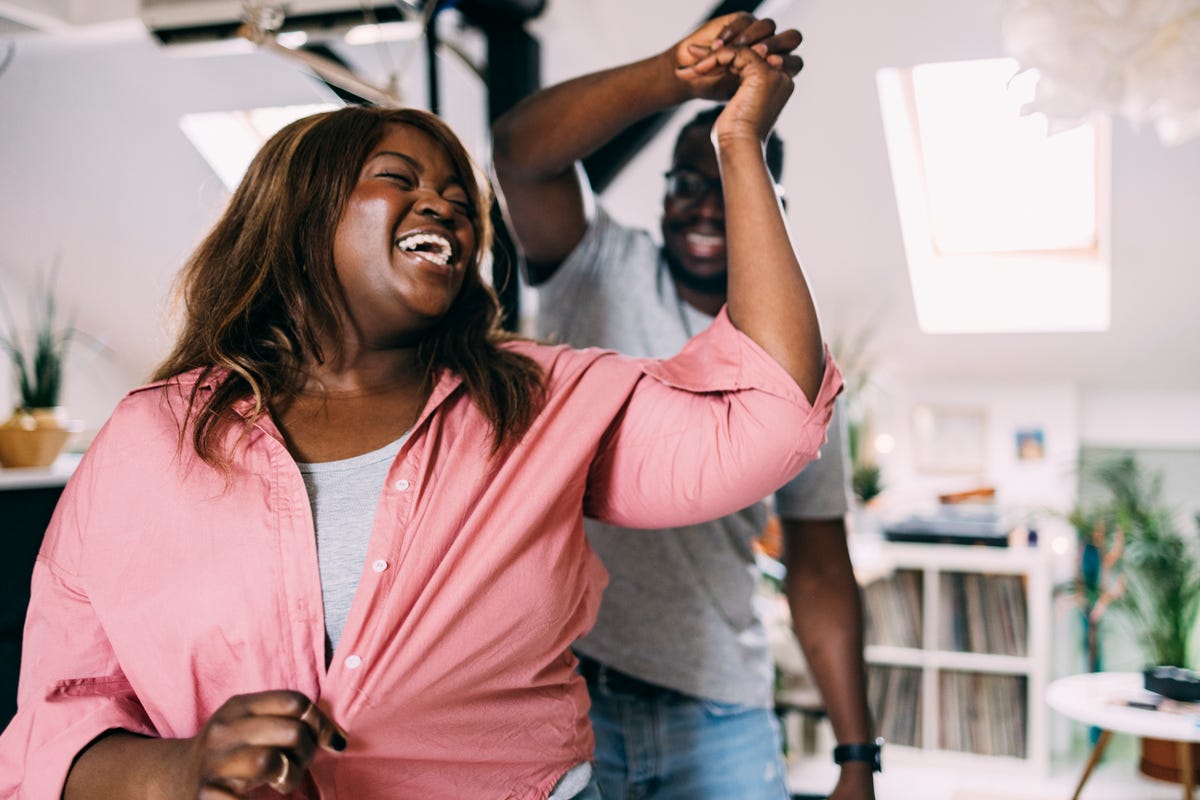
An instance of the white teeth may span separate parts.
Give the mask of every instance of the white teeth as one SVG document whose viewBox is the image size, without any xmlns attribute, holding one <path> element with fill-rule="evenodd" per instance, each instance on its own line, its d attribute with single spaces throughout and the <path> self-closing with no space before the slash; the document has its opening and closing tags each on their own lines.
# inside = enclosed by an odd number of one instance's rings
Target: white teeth
<svg viewBox="0 0 1200 800">
<path fill-rule="evenodd" d="M 708 235 L 696 233 L 690 233 L 685 237 L 688 243 L 696 246 L 705 247 L 718 247 L 724 244 L 724 237 Z"/>
<path fill-rule="evenodd" d="M 395 242 L 395 246 L 402 251 L 415 252 L 418 256 L 438 265 L 443 265 L 447 264 L 452 255 L 452 246 L 446 238 L 438 234 L 418 233 L 401 238 Z"/>
</svg>

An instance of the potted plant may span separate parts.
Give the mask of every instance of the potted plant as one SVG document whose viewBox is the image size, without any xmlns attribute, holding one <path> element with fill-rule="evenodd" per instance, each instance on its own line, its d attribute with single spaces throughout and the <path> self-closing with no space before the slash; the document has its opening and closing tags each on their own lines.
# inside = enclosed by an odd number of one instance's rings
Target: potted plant
<svg viewBox="0 0 1200 800">
<path fill-rule="evenodd" d="M 1133 457 L 1123 456 L 1098 462 L 1085 469 L 1085 478 L 1103 490 L 1107 499 L 1097 506 L 1074 514 L 1078 530 L 1084 523 L 1092 546 L 1108 555 L 1103 566 L 1113 575 L 1109 588 L 1110 607 L 1126 621 L 1141 648 L 1146 667 L 1192 667 L 1192 639 L 1200 613 L 1200 547 L 1196 535 L 1182 530 L 1171 510 L 1161 501 L 1160 476 L 1146 473 Z M 1180 782 L 1182 776 L 1176 760 L 1177 748 L 1174 742 L 1143 738 L 1140 770 L 1153 777 Z M 1195 750 L 1192 763 L 1200 764 L 1200 749 Z"/>
<path fill-rule="evenodd" d="M 3 313 L 5 328 L 0 335 L 0 346 L 8 355 L 13 367 L 18 401 L 11 417 L 0 426 L 0 465 L 7 467 L 44 467 L 54 462 L 72 433 L 82 429 L 82 423 L 68 419 L 66 410 L 60 405 L 66 355 L 76 331 L 71 325 L 60 325 L 57 316 L 57 305 L 53 287 L 55 272 L 38 279 L 31 301 L 32 339 L 22 337 L 6 299 L 0 293 L 0 309 Z"/>
<path fill-rule="evenodd" d="M 863 439 L 870 434 L 868 395 L 872 385 L 873 360 L 869 354 L 871 347 L 871 329 L 866 329 L 846 343 L 839 342 L 835 347 L 839 364 L 844 376 L 843 406 L 846 419 L 847 450 L 850 458 L 852 490 L 861 510 L 883 491 L 883 478 L 881 469 L 872 456 L 872 450 Z"/>
</svg>

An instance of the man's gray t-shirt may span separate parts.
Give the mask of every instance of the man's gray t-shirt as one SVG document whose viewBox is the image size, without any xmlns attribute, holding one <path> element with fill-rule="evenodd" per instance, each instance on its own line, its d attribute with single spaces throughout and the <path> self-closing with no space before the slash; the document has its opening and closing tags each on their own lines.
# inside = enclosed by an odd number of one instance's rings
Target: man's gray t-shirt
<svg viewBox="0 0 1200 800">
<path fill-rule="evenodd" d="M 609 571 L 610 579 L 593 632 L 577 643 L 576 650 L 622 672 L 707 700 L 763 707 L 772 705 L 773 667 L 765 629 L 752 603 L 758 576 L 752 542 L 764 529 L 768 510 L 761 504 L 708 523 L 660 531 L 632 531 L 585 519 L 590 544 Z M 600 208 L 582 241 L 547 282 L 539 287 L 538 335 L 544 338 L 578 347 L 602 347 L 638 357 L 667 358 L 678 352 L 689 338 L 707 327 L 713 319 L 680 300 L 655 242 L 647 232 L 622 227 Z M 840 518 L 849 508 L 839 415 L 835 414 L 822 455 L 776 495 L 776 507 L 783 516 L 802 519 Z"/>
</svg>

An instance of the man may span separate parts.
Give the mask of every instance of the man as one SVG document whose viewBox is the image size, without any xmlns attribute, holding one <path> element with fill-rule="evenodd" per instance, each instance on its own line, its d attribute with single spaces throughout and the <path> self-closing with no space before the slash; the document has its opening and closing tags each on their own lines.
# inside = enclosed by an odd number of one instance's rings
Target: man
<svg viewBox="0 0 1200 800">
<path fill-rule="evenodd" d="M 719 106 L 685 125 L 677 140 L 663 207 L 661 251 L 646 232 L 624 229 L 592 202 L 576 163 L 640 118 L 694 98 L 727 100 L 743 88 L 727 72 L 688 77 L 688 67 L 718 51 L 750 47 L 770 65 L 794 75 L 800 68 L 797 31 L 775 32 L 773 21 L 738 13 L 709 22 L 660 55 L 541 90 L 496 122 L 495 166 L 531 283 L 539 287 L 539 333 L 580 346 L 601 346 L 640 356 L 667 357 L 713 320 L 727 298 L 725 211 L 718 161 L 711 134 Z M 590 689 L 597 746 L 596 767 L 604 797 L 706 800 L 787 798 L 777 724 L 771 708 L 773 669 L 764 628 L 753 607 L 756 573 L 752 541 L 764 526 L 762 505 L 706 524 L 648 534 L 588 522 L 589 541 L 612 575 L 595 629 L 575 647 Z M 776 497 L 786 543 L 787 585 L 796 631 L 823 697 L 845 760 L 832 799 L 873 799 L 873 748 L 865 695 L 860 598 L 847 551 L 842 517 L 847 509 L 845 460 L 836 418 L 821 457 Z M 778 182 L 783 149 L 776 138 L 766 148 L 767 165 Z"/>
</svg>

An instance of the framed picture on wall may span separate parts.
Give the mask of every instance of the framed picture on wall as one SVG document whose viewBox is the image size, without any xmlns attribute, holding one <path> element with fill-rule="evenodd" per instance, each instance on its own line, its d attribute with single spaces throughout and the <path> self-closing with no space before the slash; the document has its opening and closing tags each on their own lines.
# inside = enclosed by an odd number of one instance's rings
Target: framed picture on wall
<svg viewBox="0 0 1200 800">
<path fill-rule="evenodd" d="M 1045 459 L 1045 437 L 1042 428 L 1021 428 L 1015 432 L 1016 458 L 1020 461 L 1040 461 Z"/>
<path fill-rule="evenodd" d="M 942 406 L 930 404 L 923 404 L 913 407 L 912 418 L 915 468 L 923 472 L 950 473 L 982 473 L 986 466 L 986 438 L 987 416 L 984 408 Z"/>
</svg>

